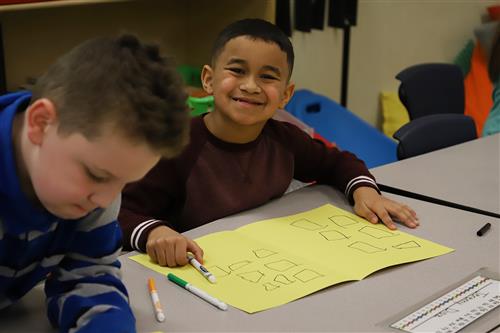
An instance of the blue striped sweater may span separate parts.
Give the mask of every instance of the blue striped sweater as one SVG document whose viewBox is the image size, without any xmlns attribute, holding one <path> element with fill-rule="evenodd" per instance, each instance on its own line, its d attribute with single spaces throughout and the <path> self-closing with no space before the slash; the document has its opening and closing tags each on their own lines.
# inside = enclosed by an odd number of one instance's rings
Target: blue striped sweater
<svg viewBox="0 0 500 333">
<path fill-rule="evenodd" d="M 129 305 L 127 292 L 121 281 L 120 263 L 117 259 L 121 249 L 121 232 L 116 220 L 120 202 L 119 197 L 108 209 L 97 209 L 80 220 L 63 220 L 31 204 L 22 192 L 17 175 L 12 140 L 12 123 L 15 113 L 24 109 L 29 102 L 31 95 L 25 92 L 0 96 L 0 309 L 7 307 L 23 296 L 39 282 L 45 279 L 45 292 L 47 296 L 47 309 L 49 320 L 63 332 L 135 332 L 135 320 Z"/>
</svg>

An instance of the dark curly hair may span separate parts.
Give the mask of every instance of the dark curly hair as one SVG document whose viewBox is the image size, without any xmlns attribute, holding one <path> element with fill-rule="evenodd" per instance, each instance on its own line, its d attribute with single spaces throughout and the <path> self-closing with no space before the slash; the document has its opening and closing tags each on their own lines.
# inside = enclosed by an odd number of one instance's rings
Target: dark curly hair
<svg viewBox="0 0 500 333">
<path fill-rule="evenodd" d="M 176 156 L 188 142 L 189 116 L 182 81 L 171 62 L 161 56 L 157 46 L 143 44 L 136 36 L 125 34 L 115 38 L 101 37 L 86 41 L 58 59 L 37 81 L 33 89 L 33 101 L 42 98 L 49 98 L 55 105 L 59 123 L 59 134 L 66 135 L 78 132 L 90 140 L 101 135 L 105 124 L 110 126 L 105 129 L 116 130 L 132 142 L 145 143 L 154 150 L 166 157 Z"/>
</svg>

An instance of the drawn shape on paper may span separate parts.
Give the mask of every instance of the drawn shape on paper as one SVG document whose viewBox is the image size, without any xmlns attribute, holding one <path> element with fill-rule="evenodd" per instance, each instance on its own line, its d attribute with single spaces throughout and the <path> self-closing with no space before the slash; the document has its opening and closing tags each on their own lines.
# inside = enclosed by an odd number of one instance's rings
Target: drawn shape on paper
<svg viewBox="0 0 500 333">
<path fill-rule="evenodd" d="M 374 253 L 387 251 L 388 250 L 384 248 L 380 248 L 364 242 L 358 241 L 347 246 L 349 247 L 360 251 L 368 254 L 372 254 Z"/>
<path fill-rule="evenodd" d="M 404 249 L 415 248 L 419 248 L 421 247 L 417 242 L 412 240 L 413 241 L 410 241 L 396 245 L 393 246 L 393 248 L 398 249 Z"/>
<path fill-rule="evenodd" d="M 243 261 L 238 262 L 228 265 L 228 267 L 231 271 L 235 271 L 244 267 L 252 263 L 251 261 L 245 260 Z"/>
<path fill-rule="evenodd" d="M 329 217 L 330 220 L 337 225 L 343 228 L 345 228 L 348 226 L 355 224 L 359 223 L 358 222 L 352 218 L 344 215 L 336 215 L 338 216 L 333 216 Z"/>
<path fill-rule="evenodd" d="M 221 278 L 227 276 L 231 274 L 231 272 L 225 270 L 219 266 L 211 266 L 206 268 L 217 278 Z"/>
<path fill-rule="evenodd" d="M 338 231 L 334 230 L 327 230 L 329 231 L 325 231 L 319 232 L 320 235 L 324 237 L 327 241 L 335 241 L 340 240 L 349 239 L 350 237 Z"/>
<path fill-rule="evenodd" d="M 296 279 L 300 281 L 305 283 L 315 279 L 317 278 L 324 277 L 320 273 L 309 269 L 305 269 L 293 275 Z"/>
<path fill-rule="evenodd" d="M 400 234 L 390 232 L 388 231 L 369 226 L 366 226 L 362 228 L 358 231 L 374 238 L 379 239 L 390 237 L 398 236 Z"/>
<path fill-rule="evenodd" d="M 298 228 L 304 229 L 309 231 L 313 231 L 321 229 L 326 227 L 326 225 L 322 225 L 318 223 L 311 221 L 307 219 L 300 219 L 295 221 L 294 221 L 289 225 L 291 225 Z"/>
<path fill-rule="evenodd" d="M 270 282 L 265 282 L 267 283 L 263 283 L 263 285 L 265 289 L 265 291 L 272 291 L 277 289 L 281 286 L 277 285 L 276 285 Z"/>
<path fill-rule="evenodd" d="M 281 260 L 264 264 L 264 266 L 272 270 L 278 271 L 282 272 L 294 267 L 298 265 L 297 264 L 286 259 L 281 259 Z"/>
<path fill-rule="evenodd" d="M 283 274 L 279 274 L 275 276 L 274 281 L 283 284 L 288 285 L 295 282 L 295 281 L 290 279 L 286 276 Z"/>
<path fill-rule="evenodd" d="M 251 271 L 249 272 L 248 272 L 237 274 L 239 277 L 249 282 L 256 283 L 257 283 L 264 277 L 264 273 L 263 273 L 259 271 Z"/>
<path fill-rule="evenodd" d="M 254 254 L 257 258 L 265 258 L 271 256 L 275 254 L 277 254 L 277 252 L 271 250 L 263 249 L 256 249 L 258 250 L 253 250 Z"/>
</svg>

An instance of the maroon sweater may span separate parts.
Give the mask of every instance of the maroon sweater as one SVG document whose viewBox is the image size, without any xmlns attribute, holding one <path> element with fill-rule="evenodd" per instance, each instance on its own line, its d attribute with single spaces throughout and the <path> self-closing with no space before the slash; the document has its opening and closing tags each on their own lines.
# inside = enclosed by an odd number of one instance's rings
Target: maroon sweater
<svg viewBox="0 0 500 333">
<path fill-rule="evenodd" d="M 360 186 L 369 186 L 377 189 L 374 179 L 363 162 L 350 153 L 333 148 L 329 148 L 310 137 L 294 125 L 270 119 L 256 140 L 245 144 L 237 144 L 225 142 L 212 135 L 206 127 L 202 117 L 192 118 L 190 143 L 181 155 L 174 159 L 163 159 L 140 181 L 129 185 L 125 188 L 119 220 L 124 233 L 124 248 L 144 252 L 149 231 L 160 225 L 167 225 L 180 233 L 223 217 L 261 205 L 284 194 L 293 178 L 305 182 L 315 182 L 333 186 L 343 191 L 352 204 L 352 192 Z"/>
</svg>

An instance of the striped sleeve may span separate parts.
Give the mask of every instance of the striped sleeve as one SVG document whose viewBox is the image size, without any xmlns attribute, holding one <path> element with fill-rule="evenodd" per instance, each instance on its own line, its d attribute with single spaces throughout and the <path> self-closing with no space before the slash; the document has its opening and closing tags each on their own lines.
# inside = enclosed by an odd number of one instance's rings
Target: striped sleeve
<svg viewBox="0 0 500 333">
<path fill-rule="evenodd" d="M 70 249 L 58 267 L 48 278 L 45 285 L 45 290 L 47 297 L 48 315 L 52 324 L 59 327 L 61 332 L 77 332 L 81 333 L 92 332 L 135 332 L 135 319 L 130 308 L 126 289 L 121 280 L 120 264 L 117 259 L 121 251 L 121 232 L 116 220 L 120 203 L 119 197 L 111 206 L 104 210 L 95 211 L 80 221 L 75 237 L 71 243 Z"/>
<path fill-rule="evenodd" d="M 364 176 L 359 176 L 354 178 L 349 181 L 345 189 L 345 195 L 348 199 L 351 205 L 353 205 L 354 201 L 353 194 L 356 189 L 360 187 L 371 187 L 375 189 L 380 195 L 381 193 L 374 179 L 370 177 L 366 176 L 362 175 Z"/>
<path fill-rule="evenodd" d="M 133 230 L 130 239 L 130 248 L 136 251 L 146 253 L 146 246 L 147 236 L 149 235 L 149 231 L 156 227 L 165 224 L 161 220 L 152 219 L 139 223 Z"/>
<path fill-rule="evenodd" d="M 146 252 L 146 244 L 150 232 L 157 227 L 163 225 L 172 228 L 172 226 L 165 221 L 153 218 L 150 216 L 137 213 L 129 208 L 123 203 L 119 215 L 119 220 L 120 226 L 124 234 L 124 243 L 123 245 L 125 250 L 133 250 L 144 253 Z"/>
<path fill-rule="evenodd" d="M 124 237 L 124 241 L 123 245 L 125 250 L 135 250 L 141 252 L 146 252 L 146 243 L 150 232 L 157 227 L 162 225 L 175 229 L 168 220 L 168 216 L 173 209 L 176 202 L 179 202 L 183 187 L 184 181 L 178 177 L 172 176 L 176 169 L 174 160 L 162 159 L 158 164 L 149 171 L 147 175 L 137 182 L 129 184 L 125 187 L 122 193 L 122 204 L 118 219 Z"/>
</svg>

